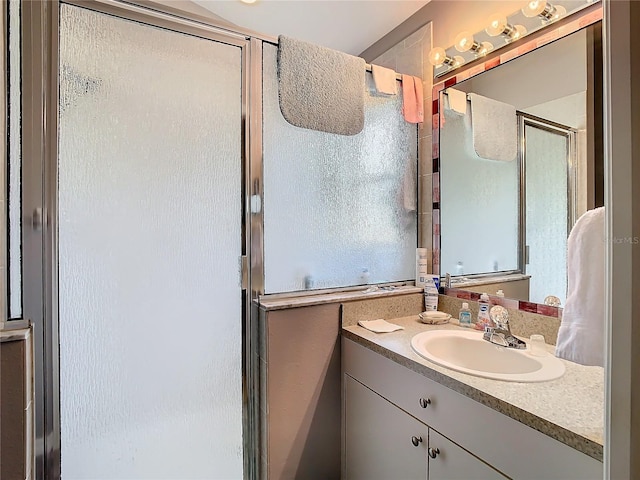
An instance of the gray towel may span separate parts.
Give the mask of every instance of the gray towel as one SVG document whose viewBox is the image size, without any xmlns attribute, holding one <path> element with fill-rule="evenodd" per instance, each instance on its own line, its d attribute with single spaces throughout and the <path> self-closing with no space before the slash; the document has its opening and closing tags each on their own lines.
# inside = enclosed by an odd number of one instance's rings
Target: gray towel
<svg viewBox="0 0 640 480">
<path fill-rule="evenodd" d="M 300 41 L 281 35 L 279 38 L 278 59 L 279 104 L 284 118 L 293 125 L 309 129 L 345 135 L 355 135 L 363 131 L 364 121 L 365 64 L 363 59 L 324 47 Z"/>
<path fill-rule="evenodd" d="M 471 92 L 469 96 L 471 107 L 472 129 L 473 144 L 475 151 L 479 157 L 490 160 L 507 161 L 513 161 L 517 154 L 517 123 L 516 110 L 514 106 L 485 97 Z"/>
</svg>

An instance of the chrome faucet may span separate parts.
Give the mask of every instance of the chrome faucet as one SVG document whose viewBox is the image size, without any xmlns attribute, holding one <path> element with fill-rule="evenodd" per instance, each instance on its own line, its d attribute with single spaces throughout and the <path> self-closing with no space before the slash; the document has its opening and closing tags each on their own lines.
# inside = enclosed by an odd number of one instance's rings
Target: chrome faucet
<svg viewBox="0 0 640 480">
<path fill-rule="evenodd" d="M 508 312 L 505 308 L 499 305 L 496 305 L 490 309 L 490 317 L 496 327 L 486 326 L 483 339 L 495 344 L 506 348 L 525 349 L 527 344 L 513 335 L 510 330 Z"/>
</svg>

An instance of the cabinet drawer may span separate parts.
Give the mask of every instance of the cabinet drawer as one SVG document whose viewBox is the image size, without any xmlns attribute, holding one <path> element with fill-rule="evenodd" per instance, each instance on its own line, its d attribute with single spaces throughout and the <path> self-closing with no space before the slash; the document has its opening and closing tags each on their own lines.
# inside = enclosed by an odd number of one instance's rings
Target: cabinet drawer
<svg viewBox="0 0 640 480">
<path fill-rule="evenodd" d="M 525 425 L 390 360 L 350 340 L 343 338 L 343 371 L 378 393 L 396 405 L 446 436 L 509 477 L 536 480 L 541 479 L 586 480 L 602 478 L 602 463 Z"/>
</svg>

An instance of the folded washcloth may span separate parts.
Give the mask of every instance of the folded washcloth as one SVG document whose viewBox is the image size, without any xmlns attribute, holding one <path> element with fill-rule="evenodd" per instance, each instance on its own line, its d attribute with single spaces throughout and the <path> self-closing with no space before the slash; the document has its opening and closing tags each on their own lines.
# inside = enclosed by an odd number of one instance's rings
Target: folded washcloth
<svg viewBox="0 0 640 480">
<path fill-rule="evenodd" d="M 406 121 L 410 123 L 420 123 L 424 121 L 424 113 L 422 80 L 420 78 L 403 74 L 402 77 L 403 101 L 402 113 Z"/>
<path fill-rule="evenodd" d="M 446 91 L 448 99 L 450 110 L 461 115 L 465 115 L 467 110 L 467 96 L 466 92 L 450 88 Z"/>
<path fill-rule="evenodd" d="M 394 70 L 372 64 L 372 73 L 375 86 L 378 93 L 390 95 L 397 95 L 397 90 L 396 73 Z"/>
<path fill-rule="evenodd" d="M 386 333 L 404 329 L 404 327 L 390 323 L 382 319 L 376 319 L 378 320 L 364 321 L 359 321 L 358 324 L 364 328 L 377 333 Z"/>
</svg>

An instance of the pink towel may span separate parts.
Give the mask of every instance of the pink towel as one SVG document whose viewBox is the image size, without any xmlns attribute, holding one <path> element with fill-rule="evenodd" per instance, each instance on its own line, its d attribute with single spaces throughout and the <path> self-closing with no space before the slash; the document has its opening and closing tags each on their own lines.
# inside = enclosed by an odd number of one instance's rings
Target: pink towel
<svg viewBox="0 0 640 480">
<path fill-rule="evenodd" d="M 413 76 L 402 74 L 403 100 L 403 115 L 406 121 L 410 123 L 420 123 L 424 121 L 423 89 L 421 79 Z"/>
</svg>

